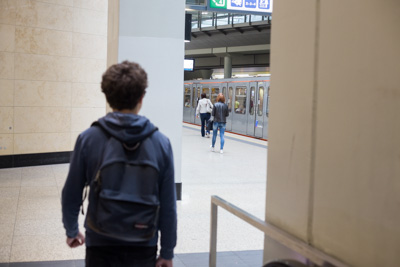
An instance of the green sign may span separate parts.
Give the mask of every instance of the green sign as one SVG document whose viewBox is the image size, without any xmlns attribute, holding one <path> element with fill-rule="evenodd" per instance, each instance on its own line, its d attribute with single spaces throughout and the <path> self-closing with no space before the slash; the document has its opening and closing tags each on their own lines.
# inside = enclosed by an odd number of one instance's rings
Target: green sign
<svg viewBox="0 0 400 267">
<path fill-rule="evenodd" d="M 227 9 L 227 0 L 210 0 L 210 7 L 213 8 Z"/>
</svg>

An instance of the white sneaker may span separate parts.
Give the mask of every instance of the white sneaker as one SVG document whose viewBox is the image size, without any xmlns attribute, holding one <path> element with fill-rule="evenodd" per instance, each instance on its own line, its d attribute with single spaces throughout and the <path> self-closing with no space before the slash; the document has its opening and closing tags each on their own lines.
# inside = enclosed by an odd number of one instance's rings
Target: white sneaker
<svg viewBox="0 0 400 267">
<path fill-rule="evenodd" d="M 223 154 L 223 150 L 220 150 L 220 154 Z"/>
<path fill-rule="evenodd" d="M 208 133 L 206 133 L 206 137 L 209 138 L 210 138 L 210 134 Z"/>
<path fill-rule="evenodd" d="M 210 149 L 213 153 L 215 151 L 214 146 L 213 148 L 211 144 L 210 147 Z"/>
</svg>

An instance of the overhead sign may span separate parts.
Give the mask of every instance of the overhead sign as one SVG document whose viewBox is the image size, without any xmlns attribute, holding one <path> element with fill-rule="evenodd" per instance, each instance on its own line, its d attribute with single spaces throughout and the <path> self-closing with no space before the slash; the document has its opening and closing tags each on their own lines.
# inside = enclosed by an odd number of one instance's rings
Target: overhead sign
<svg viewBox="0 0 400 267">
<path fill-rule="evenodd" d="M 234 13 L 235 11 L 251 13 L 272 13 L 273 0 L 208 0 L 208 6 L 212 11 L 212 9 L 222 11 L 230 12 Z"/>
</svg>

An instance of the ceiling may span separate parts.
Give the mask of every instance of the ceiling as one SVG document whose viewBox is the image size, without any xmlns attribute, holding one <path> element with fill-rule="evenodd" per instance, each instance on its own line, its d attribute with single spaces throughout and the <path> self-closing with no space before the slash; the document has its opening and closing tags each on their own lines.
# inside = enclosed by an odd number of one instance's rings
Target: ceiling
<svg viewBox="0 0 400 267">
<path fill-rule="evenodd" d="M 269 66 L 269 59 L 270 35 L 271 25 L 270 21 L 257 21 L 259 22 L 237 24 L 233 26 L 231 25 L 226 25 L 215 27 L 210 27 L 198 29 L 192 29 L 191 36 L 191 41 L 185 44 L 185 58 L 193 58 L 196 60 L 195 69 L 208 69 L 223 68 L 224 61 L 224 57 L 228 56 L 232 57 L 232 67 L 240 67 Z"/>
</svg>

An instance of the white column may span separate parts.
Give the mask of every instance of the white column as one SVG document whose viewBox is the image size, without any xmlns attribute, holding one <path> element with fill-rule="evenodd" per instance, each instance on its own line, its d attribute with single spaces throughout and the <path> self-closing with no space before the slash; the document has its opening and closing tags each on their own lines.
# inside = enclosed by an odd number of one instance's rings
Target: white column
<svg viewBox="0 0 400 267">
<path fill-rule="evenodd" d="M 184 35 L 185 15 L 185 0 L 165 1 L 161 0 L 147 1 L 120 0 L 118 62 L 125 60 L 136 61 L 148 72 L 149 85 L 140 114 L 150 119 L 171 141 L 174 154 L 176 183 L 181 185 L 181 151 L 183 84 Z"/>
<path fill-rule="evenodd" d="M 320 0 L 305 1 L 288 0 L 274 2 L 273 28 L 271 40 L 271 92 L 269 132 L 266 220 L 287 231 L 323 251 L 352 266 L 398 266 L 400 262 L 399 246 L 400 242 L 400 209 L 400 93 L 399 80 L 400 64 L 399 1 L 353 0 L 324 1 Z"/>
</svg>

